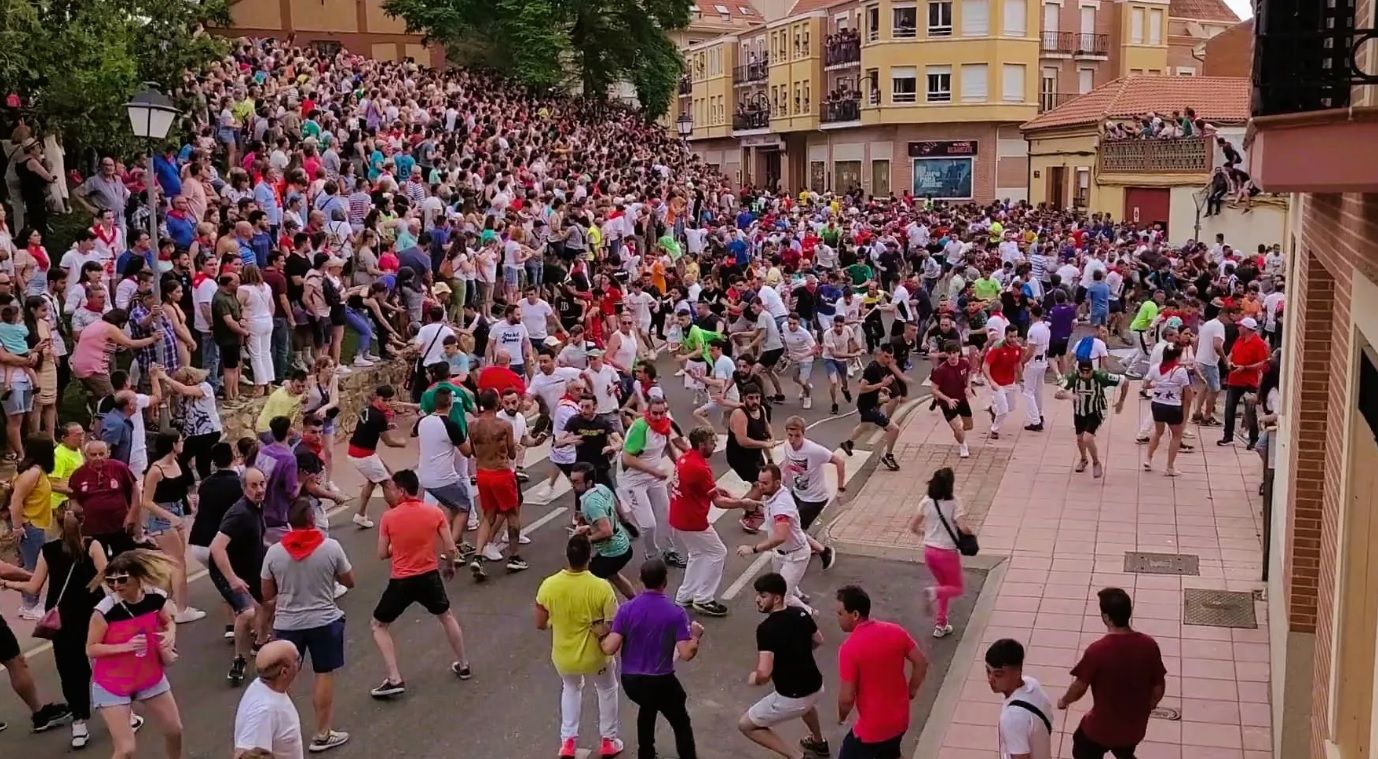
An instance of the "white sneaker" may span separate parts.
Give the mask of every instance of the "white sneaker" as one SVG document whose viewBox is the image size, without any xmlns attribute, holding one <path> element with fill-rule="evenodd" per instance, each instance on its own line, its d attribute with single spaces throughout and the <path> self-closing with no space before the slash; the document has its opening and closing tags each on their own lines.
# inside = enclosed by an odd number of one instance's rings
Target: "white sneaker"
<svg viewBox="0 0 1378 759">
<path fill-rule="evenodd" d="M 369 360 L 360 354 L 359 356 L 354 357 L 353 366 L 359 368 L 366 368 L 374 366 L 374 362 Z"/>
<path fill-rule="evenodd" d="M 807 410 L 812 408 L 812 401 L 811 397 L 807 396 L 802 399 L 802 408 Z"/>
<path fill-rule="evenodd" d="M 342 365 L 337 367 L 336 372 L 339 375 L 343 376 L 352 374 L 353 370 L 347 366 Z"/>
<path fill-rule="evenodd" d="M 361 529 L 370 529 L 374 527 L 375 523 L 365 515 L 356 513 L 352 518 L 353 523 Z"/>
<path fill-rule="evenodd" d="M 19 618 L 24 620 L 35 621 L 41 620 L 45 612 L 37 606 L 21 606 L 18 612 Z"/>
<path fill-rule="evenodd" d="M 970 453 L 967 445 L 962 443 L 959 447 L 959 458 L 964 459 L 969 458 Z"/>
<path fill-rule="evenodd" d="M 953 633 L 953 627 L 949 624 L 941 626 L 935 626 L 932 634 L 934 638 L 943 638 Z"/>
<path fill-rule="evenodd" d="M 531 543 L 531 538 L 526 535 L 519 535 L 519 545 L 527 545 Z"/>
<path fill-rule="evenodd" d="M 474 531 L 478 529 L 479 525 L 479 519 L 471 510 L 466 526 L 466 531 Z"/>
<path fill-rule="evenodd" d="M 85 721 L 78 720 L 71 723 L 71 731 L 72 735 L 70 744 L 73 749 L 81 749 L 86 747 L 89 741 L 89 730 Z"/>
<path fill-rule="evenodd" d="M 338 599 L 347 593 L 349 589 L 341 584 L 337 582 L 334 585 L 333 598 Z"/>
<path fill-rule="evenodd" d="M 364 356 L 366 360 L 373 364 L 383 363 L 383 359 L 378 355 L 369 353 Z"/>
<path fill-rule="evenodd" d="M 503 561 L 504 557 L 502 552 L 507 544 L 496 544 L 490 542 L 484 549 L 482 553 L 483 557 L 489 561 L 496 562 Z"/>
<path fill-rule="evenodd" d="M 175 623 L 180 624 L 185 624 L 197 621 L 205 617 L 207 612 L 193 607 L 189 606 L 180 610 L 173 618 Z"/>
</svg>

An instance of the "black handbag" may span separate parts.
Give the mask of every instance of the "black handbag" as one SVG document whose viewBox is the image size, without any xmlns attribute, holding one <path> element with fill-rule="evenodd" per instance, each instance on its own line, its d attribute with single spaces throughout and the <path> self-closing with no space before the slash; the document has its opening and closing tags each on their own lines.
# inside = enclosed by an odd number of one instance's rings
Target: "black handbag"
<svg viewBox="0 0 1378 759">
<path fill-rule="evenodd" d="M 975 535 L 959 528 L 954 530 L 953 526 L 947 521 L 938 502 L 934 501 L 935 510 L 945 529 L 955 544 L 960 554 L 964 556 L 976 556 L 979 552 L 979 544 Z"/>
</svg>

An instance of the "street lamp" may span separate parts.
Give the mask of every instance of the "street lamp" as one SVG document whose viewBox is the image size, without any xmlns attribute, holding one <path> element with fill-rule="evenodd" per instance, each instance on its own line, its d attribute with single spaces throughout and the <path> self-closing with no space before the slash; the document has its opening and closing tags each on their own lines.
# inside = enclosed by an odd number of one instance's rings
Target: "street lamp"
<svg viewBox="0 0 1378 759">
<path fill-rule="evenodd" d="M 679 117 L 676 122 L 677 132 L 681 139 L 687 141 L 693 130 L 693 118 L 686 112 Z"/>
<path fill-rule="evenodd" d="M 149 142 L 148 172 L 146 181 L 149 212 L 149 226 L 150 242 L 153 252 L 153 272 L 155 279 L 154 293 L 157 301 L 161 303 L 161 286 L 158 282 L 158 252 L 159 248 L 156 191 L 156 173 L 154 169 L 154 153 L 159 143 L 166 139 L 179 112 L 168 97 L 159 91 L 150 83 L 145 83 L 143 87 L 126 106 L 133 134 Z"/>
</svg>

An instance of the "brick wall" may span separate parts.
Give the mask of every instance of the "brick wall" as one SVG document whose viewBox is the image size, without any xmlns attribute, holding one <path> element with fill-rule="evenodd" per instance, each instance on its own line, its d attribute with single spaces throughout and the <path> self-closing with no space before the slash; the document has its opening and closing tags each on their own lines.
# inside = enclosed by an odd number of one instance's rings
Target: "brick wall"
<svg viewBox="0 0 1378 759">
<path fill-rule="evenodd" d="M 1250 19 L 1237 24 L 1212 38 L 1205 44 L 1204 65 L 1201 74 L 1207 76 L 1247 77 L 1251 76 L 1253 28 L 1253 21 Z"/>
</svg>

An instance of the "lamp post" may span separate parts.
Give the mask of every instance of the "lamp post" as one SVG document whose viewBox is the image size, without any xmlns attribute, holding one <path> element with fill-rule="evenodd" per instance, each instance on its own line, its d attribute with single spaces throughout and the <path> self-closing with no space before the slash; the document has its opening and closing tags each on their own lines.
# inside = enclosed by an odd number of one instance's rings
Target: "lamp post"
<svg viewBox="0 0 1378 759">
<path fill-rule="evenodd" d="M 676 124 L 677 133 L 683 141 L 687 142 L 689 137 L 693 131 L 693 120 L 689 113 L 685 112 L 677 119 Z"/>
<path fill-rule="evenodd" d="M 157 270 L 159 244 L 158 235 L 157 203 L 155 199 L 157 178 L 153 163 L 156 148 L 169 134 L 171 127 L 179 112 L 168 97 L 159 91 L 150 83 L 145 83 L 143 87 L 126 105 L 134 136 L 147 140 L 149 145 L 149 159 L 147 180 L 147 199 L 149 211 L 149 234 L 153 253 L 155 285 L 154 290 L 156 300 L 161 303 L 161 286 L 157 281 L 159 274 Z"/>
</svg>

